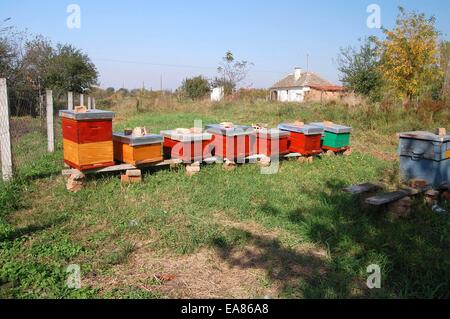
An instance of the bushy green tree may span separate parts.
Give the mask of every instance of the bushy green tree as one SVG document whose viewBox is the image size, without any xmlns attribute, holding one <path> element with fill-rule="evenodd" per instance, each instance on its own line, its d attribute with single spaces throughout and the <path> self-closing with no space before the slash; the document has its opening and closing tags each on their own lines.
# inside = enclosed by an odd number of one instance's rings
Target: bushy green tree
<svg viewBox="0 0 450 319">
<path fill-rule="evenodd" d="M 22 32 L 10 27 L 3 27 L 0 23 L 0 76 L 7 79 L 11 113 L 15 115 L 27 114 L 36 115 L 39 102 L 39 96 L 44 93 L 46 89 L 53 89 L 56 99 L 68 91 L 83 93 L 89 90 L 92 85 L 96 84 L 98 75 L 95 66 L 86 54 L 70 45 L 59 44 L 55 47 L 45 38 L 41 36 L 30 37 L 26 32 Z"/>
<path fill-rule="evenodd" d="M 194 100 L 198 100 L 203 98 L 207 96 L 210 92 L 210 88 L 209 81 L 205 78 L 201 76 L 195 76 L 197 77 L 189 78 L 185 79 L 182 83 L 180 90 L 184 96 L 190 99 Z"/>
<path fill-rule="evenodd" d="M 362 43 L 358 49 L 352 47 L 342 48 L 339 56 L 338 57 L 339 70 L 341 74 L 341 80 L 344 85 L 356 93 L 369 98 L 375 101 L 381 99 L 381 92 L 383 84 L 383 78 L 379 68 L 380 59 L 377 45 L 373 38 L 366 38 Z"/>
<path fill-rule="evenodd" d="M 81 93 L 85 92 L 93 85 L 97 84 L 98 73 L 95 66 L 87 55 L 70 45 L 66 45 L 58 44 L 56 48 L 55 53 L 51 61 L 51 65 L 48 71 L 46 82 L 48 86 L 63 92 L 69 91 Z"/>
<path fill-rule="evenodd" d="M 395 28 L 391 30 L 383 29 L 386 38 L 380 42 L 381 54 L 381 59 L 380 68 L 384 77 L 391 87 L 395 88 L 398 96 L 403 98 L 405 106 L 409 105 L 413 98 L 420 96 L 424 89 L 441 76 L 438 64 L 438 39 L 439 33 L 435 27 L 435 17 L 426 17 L 424 13 L 409 12 L 400 7 L 400 12 L 397 19 Z"/>
</svg>

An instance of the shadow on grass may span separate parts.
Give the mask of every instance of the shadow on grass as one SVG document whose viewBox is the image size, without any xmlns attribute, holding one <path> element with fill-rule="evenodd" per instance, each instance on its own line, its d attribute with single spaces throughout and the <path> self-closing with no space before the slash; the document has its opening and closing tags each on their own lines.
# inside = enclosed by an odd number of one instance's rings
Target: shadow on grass
<svg viewBox="0 0 450 319">
<path fill-rule="evenodd" d="M 330 180 L 320 192 L 314 191 L 302 190 L 302 194 L 311 198 L 317 205 L 310 207 L 297 207 L 289 211 L 283 211 L 266 203 L 259 208 L 269 218 L 283 219 L 296 234 L 300 234 L 307 241 L 318 244 L 328 251 L 331 259 L 324 260 L 313 255 L 301 253 L 281 246 L 279 240 L 253 236 L 249 245 L 255 249 L 246 249 L 240 253 L 236 252 L 238 248 L 218 242 L 220 256 L 232 266 L 247 268 L 264 268 L 269 279 L 279 284 L 279 295 L 289 297 L 324 298 L 450 298 L 450 216 L 440 216 L 434 213 L 419 200 L 415 200 L 411 217 L 389 221 L 385 213 L 370 209 L 363 205 L 358 198 L 343 192 L 342 187 L 347 186 L 341 180 Z M 366 282 L 368 276 L 367 267 L 373 263 L 381 266 L 382 289 L 367 289 Z"/>
<path fill-rule="evenodd" d="M 299 288 L 303 283 L 313 281 L 325 272 L 325 263 L 324 256 L 315 255 L 312 251 L 301 251 L 290 248 L 283 247 L 279 240 L 246 232 L 248 239 L 244 246 L 237 244 L 232 244 L 217 238 L 213 240 L 213 246 L 218 252 L 220 257 L 231 266 L 243 269 L 264 269 L 266 273 L 266 278 L 277 285 L 279 290 L 280 296 L 299 297 L 303 297 Z"/>
<path fill-rule="evenodd" d="M 48 222 L 44 224 L 34 224 L 21 228 L 17 228 L 9 232 L 5 235 L 0 237 L 0 241 L 13 241 L 22 237 L 26 237 L 38 232 L 54 227 L 54 226 L 62 224 L 68 220 L 68 216 L 62 216 Z"/>
</svg>

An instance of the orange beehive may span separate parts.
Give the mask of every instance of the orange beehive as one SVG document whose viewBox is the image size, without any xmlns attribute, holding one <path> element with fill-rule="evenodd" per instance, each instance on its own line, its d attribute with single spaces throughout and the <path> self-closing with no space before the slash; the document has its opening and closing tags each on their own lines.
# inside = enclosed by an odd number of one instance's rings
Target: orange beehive
<svg viewBox="0 0 450 319">
<path fill-rule="evenodd" d="M 159 162 L 163 160 L 162 149 L 162 142 L 163 140 L 161 135 L 152 134 L 148 134 L 141 136 L 126 135 L 122 133 L 113 133 L 114 149 L 114 160 L 134 165 L 140 165 Z"/>
<path fill-rule="evenodd" d="M 89 110 L 85 112 L 78 112 L 66 110 L 62 110 L 59 114 L 62 119 L 62 129 L 63 137 L 64 159 L 65 163 L 74 168 L 81 170 L 86 170 L 114 165 L 112 134 L 112 120 L 114 116 L 113 112 L 97 110 Z"/>
</svg>

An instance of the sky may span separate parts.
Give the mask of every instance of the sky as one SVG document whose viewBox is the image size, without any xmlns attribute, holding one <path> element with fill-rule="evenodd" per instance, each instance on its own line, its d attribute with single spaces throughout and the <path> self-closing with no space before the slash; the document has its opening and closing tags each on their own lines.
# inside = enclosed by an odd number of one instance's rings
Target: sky
<svg viewBox="0 0 450 319">
<path fill-rule="evenodd" d="M 129 88 L 145 87 L 159 90 L 161 81 L 164 89 L 175 90 L 184 78 L 199 75 L 211 78 L 217 75 L 217 67 L 226 51 L 231 50 L 237 59 L 250 61 L 254 64 L 243 86 L 258 88 L 267 88 L 298 66 L 318 74 L 330 81 L 339 84 L 339 75 L 336 60 L 340 48 L 358 44 L 358 39 L 373 35 L 383 37 L 380 29 L 367 27 L 367 19 L 373 12 L 367 12 L 368 5 L 375 4 L 379 6 L 382 27 L 393 28 L 398 11 L 398 6 L 436 16 L 437 27 L 442 33 L 441 37 L 448 40 L 450 33 L 450 0 L 411 0 L 407 1 L 387 0 L 348 0 L 342 1 L 322 0 L 310 1 L 296 0 L 229 0 L 225 1 L 209 0 L 168 0 L 164 1 L 138 0 L 69 0 L 0 0 L 0 19 L 11 18 L 9 24 L 33 34 L 42 34 L 54 43 L 70 43 L 89 55 L 99 71 L 99 83 L 101 87 Z M 71 3 L 80 7 L 80 28 L 68 28 L 67 19 L 73 23 L 73 11 L 66 12 Z"/>
</svg>

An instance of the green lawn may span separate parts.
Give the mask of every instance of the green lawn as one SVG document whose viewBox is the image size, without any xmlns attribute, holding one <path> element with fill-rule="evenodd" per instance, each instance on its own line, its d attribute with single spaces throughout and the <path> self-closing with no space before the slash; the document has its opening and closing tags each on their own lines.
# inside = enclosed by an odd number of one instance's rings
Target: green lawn
<svg viewBox="0 0 450 319">
<path fill-rule="evenodd" d="M 297 119 L 308 121 L 326 119 L 354 126 L 353 143 L 356 151 L 350 156 L 323 157 L 308 165 L 292 161 L 283 161 L 279 173 L 264 176 L 257 165 L 242 165 L 230 173 L 217 164 L 203 167 L 199 174 L 189 178 L 182 169 L 160 169 L 145 172 L 143 184 L 123 186 L 116 175 L 90 177 L 85 188 L 75 195 L 66 191 L 64 178 L 60 176 L 62 154 L 60 142 L 54 155 L 34 153 L 31 145 L 41 146 L 46 139 L 36 131 L 22 137 L 16 151 L 20 158 L 36 154 L 34 161 L 27 161 L 20 167 L 16 180 L 8 184 L 0 183 L 0 298 L 143 298 L 202 297 L 344 298 L 348 297 L 427 298 L 448 298 L 450 289 L 450 215 L 438 216 L 417 200 L 411 218 L 390 222 L 384 214 L 363 208 L 356 199 L 341 191 L 342 186 L 369 181 L 383 181 L 390 187 L 395 187 L 399 180 L 395 132 L 416 128 L 431 129 L 449 122 L 448 112 L 442 115 L 437 122 L 420 121 L 417 114 L 397 111 L 386 114 L 372 110 L 354 110 L 334 105 L 315 105 L 305 106 L 262 103 L 226 103 L 210 106 L 187 104 L 176 110 L 161 110 L 139 113 L 127 111 L 127 118 L 115 123 L 115 129 L 146 125 L 150 132 L 179 127 L 192 127 L 197 119 L 204 123 L 228 121 L 245 124 L 264 122 L 271 124 Z M 79 264 L 82 271 L 82 290 L 66 288 L 66 269 L 69 264 Z M 382 270 L 382 288 L 370 290 L 365 286 L 369 264 L 379 264 Z M 176 278 L 167 282 L 158 278 L 160 274 L 172 274 Z M 114 108 L 120 115 L 123 110 L 119 107 Z"/>
</svg>

